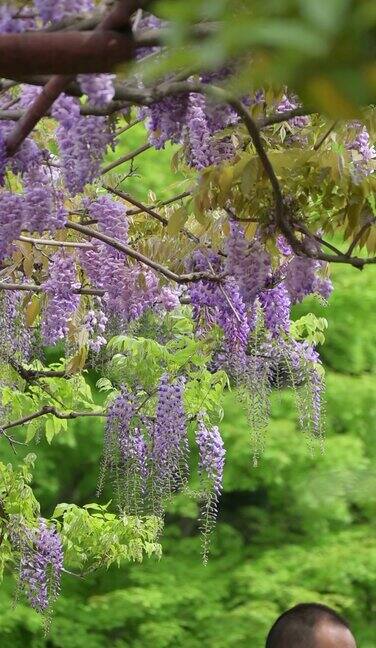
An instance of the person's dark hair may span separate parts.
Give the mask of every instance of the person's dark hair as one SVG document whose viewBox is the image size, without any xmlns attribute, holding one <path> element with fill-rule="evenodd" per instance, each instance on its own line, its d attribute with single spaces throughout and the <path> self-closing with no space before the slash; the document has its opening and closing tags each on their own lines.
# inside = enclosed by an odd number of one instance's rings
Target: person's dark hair
<svg viewBox="0 0 376 648">
<path fill-rule="evenodd" d="M 307 603 L 298 605 L 283 613 L 276 621 L 270 631 L 266 640 L 265 648 L 307 648 L 315 648 L 315 630 L 318 624 L 324 621 L 329 621 L 334 624 L 343 626 L 349 629 L 349 625 L 345 619 L 332 609 L 324 605 L 316 603 Z"/>
</svg>

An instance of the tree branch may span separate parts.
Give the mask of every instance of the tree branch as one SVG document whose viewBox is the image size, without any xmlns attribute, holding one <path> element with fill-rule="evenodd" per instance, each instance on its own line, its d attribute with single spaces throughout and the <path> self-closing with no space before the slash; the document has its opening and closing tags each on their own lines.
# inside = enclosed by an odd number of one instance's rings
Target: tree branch
<svg viewBox="0 0 376 648">
<path fill-rule="evenodd" d="M 21 365 L 16 361 L 12 358 L 8 358 L 8 362 L 13 369 L 27 382 L 28 382 L 42 378 L 61 378 L 68 377 L 67 371 L 63 370 L 39 370 L 29 369 Z"/>
<path fill-rule="evenodd" d="M 30 107 L 20 119 L 7 138 L 6 143 L 7 154 L 10 156 L 14 155 L 22 143 L 30 133 L 42 117 L 47 114 L 52 105 L 73 77 L 61 77 L 57 76 L 52 78 L 46 85 Z"/>
<path fill-rule="evenodd" d="M 192 195 L 190 191 L 186 191 L 179 194 L 171 198 L 153 205 L 147 207 L 147 208 L 153 210 L 162 207 L 167 206 Z M 126 213 L 129 215 L 135 215 L 146 212 L 146 205 L 140 205 L 139 209 L 130 210 Z M 123 194 L 126 195 L 128 194 Z"/>
<path fill-rule="evenodd" d="M 70 420 L 82 417 L 104 417 L 108 415 L 103 411 L 97 412 L 86 411 L 80 412 L 73 411 L 69 412 L 62 412 L 58 411 L 54 406 L 44 406 L 38 411 L 14 421 L 8 423 L 2 427 L 3 430 L 7 430 L 24 424 L 43 416 L 50 414 L 60 419 L 65 419 Z"/>
<path fill-rule="evenodd" d="M 132 160 L 139 155 L 145 151 L 151 148 L 150 144 L 147 143 L 134 150 L 122 157 L 112 162 L 106 166 L 102 170 L 102 175 L 103 175 L 109 172 L 122 164 Z"/>
<path fill-rule="evenodd" d="M 133 59 L 134 49 L 134 40 L 131 30 L 122 33 L 108 30 L 104 31 L 92 31 L 38 32 L 32 32 L 0 34 L 0 75 L 4 77 L 11 77 L 20 74 L 43 74 L 74 75 L 84 73 L 111 72 L 117 64 Z"/>
<path fill-rule="evenodd" d="M 153 209 L 143 204 L 128 194 L 117 189 L 111 187 L 107 185 L 103 185 L 106 190 L 121 198 L 137 207 L 137 210 L 129 211 L 127 215 L 132 215 L 136 213 L 147 213 L 155 219 L 159 221 L 163 226 L 168 226 L 168 219 L 161 215 Z M 200 239 L 190 232 L 185 227 L 180 230 L 189 238 L 195 242 L 199 244 Z M 164 204 L 168 204 L 177 198 L 165 202 Z M 185 194 L 181 194 L 181 196 L 189 195 L 191 194 L 186 192 Z"/>
<path fill-rule="evenodd" d="M 296 117 L 303 116 L 307 116 L 314 113 L 314 111 L 304 107 L 300 107 L 292 110 L 279 113 L 275 113 L 265 118 L 257 120 L 256 124 L 259 130 L 269 126 L 278 124 L 283 122 L 288 121 Z"/>
<path fill-rule="evenodd" d="M 297 255 L 305 254 L 305 248 L 296 236 L 293 227 L 286 216 L 284 202 L 280 184 L 264 147 L 257 124 L 253 119 L 248 111 L 244 106 L 241 101 L 233 99 L 227 99 L 244 123 L 249 133 L 257 154 L 264 169 L 264 171 L 270 182 L 274 196 L 275 204 L 275 222 L 280 231 L 284 235 L 294 251 Z"/>
<path fill-rule="evenodd" d="M 96 231 L 86 226 L 69 221 L 65 224 L 68 229 L 72 229 L 90 237 L 95 238 L 109 245 L 115 249 L 153 269 L 167 278 L 179 284 L 195 282 L 203 280 L 216 282 L 220 282 L 225 277 L 222 275 L 216 275 L 206 272 L 196 272 L 180 275 L 172 271 L 135 250 L 129 246 L 118 241 L 106 235 Z"/>
<path fill-rule="evenodd" d="M 146 206 L 132 197 L 127 193 L 112 187 L 108 185 L 104 184 L 103 186 L 106 190 L 114 195 L 121 198 L 127 202 L 134 205 L 138 208 L 137 213 L 147 213 L 157 220 L 166 227 L 168 224 L 168 219 L 153 210 L 153 209 Z M 130 216 L 130 211 L 126 213 Z"/>
<path fill-rule="evenodd" d="M 40 245 L 61 247 L 80 248 L 89 249 L 93 249 L 93 245 L 89 243 L 84 242 L 66 241 L 60 241 L 52 239 L 36 239 L 31 237 L 25 236 L 20 236 L 17 240 L 30 243 L 33 245 Z"/>
<path fill-rule="evenodd" d="M 80 113 L 84 116 L 110 116 L 124 108 L 124 103 L 114 101 L 102 107 L 92 106 L 89 104 L 84 104 L 80 106 Z M 0 109 L 0 120 L 9 121 L 18 121 L 23 118 L 27 111 L 22 109 L 16 109 L 12 110 L 8 109 Z M 50 110 L 44 115 L 46 116 L 50 116 Z"/>
<path fill-rule="evenodd" d="M 44 293 L 44 289 L 41 285 L 31 284 L 20 284 L 8 282 L 0 282 L 0 290 L 21 291 L 37 293 Z M 100 289 L 88 288 L 78 288 L 71 291 L 75 294 L 89 295 L 98 296 L 102 296 L 105 294 L 105 290 Z"/>
<path fill-rule="evenodd" d="M 47 83 L 40 94 L 17 124 L 6 140 L 7 155 L 12 156 L 39 121 L 49 110 L 54 102 L 65 88 L 75 78 L 71 75 L 66 76 L 53 76 Z M 95 31 L 103 32 L 123 29 L 125 25 L 129 24 L 130 16 L 138 5 L 137 0 L 117 0 L 115 7 L 100 22 L 95 29 Z M 129 46 L 129 57 L 133 56 L 133 46 Z M 49 59 L 44 49 L 43 53 L 45 59 Z M 129 45 L 133 37 L 129 32 Z M 30 50 L 27 55 L 30 59 Z M 21 73 L 25 72 L 22 68 Z"/>
</svg>

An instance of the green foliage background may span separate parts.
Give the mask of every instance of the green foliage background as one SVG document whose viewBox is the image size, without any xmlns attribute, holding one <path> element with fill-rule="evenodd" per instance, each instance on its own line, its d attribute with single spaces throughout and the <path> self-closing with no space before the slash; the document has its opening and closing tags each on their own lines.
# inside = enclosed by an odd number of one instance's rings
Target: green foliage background
<svg viewBox="0 0 376 648">
<path fill-rule="evenodd" d="M 310 310 L 329 319 L 327 340 L 322 352 L 327 368 L 327 437 L 324 453 L 312 455 L 308 441 L 297 431 L 296 414 L 289 392 L 274 397 L 273 418 L 260 466 L 253 468 L 250 461 L 250 430 L 235 393 L 228 393 L 222 430 L 228 451 L 225 484 L 218 525 L 212 540 L 212 554 L 208 567 L 202 567 L 195 504 L 178 499 L 167 518 L 161 562 L 154 558 L 119 570 L 102 571 L 83 581 L 66 574 L 49 636 L 44 639 L 41 619 L 22 603 L 12 608 L 14 581 L 7 576 L 0 590 L 0 645 L 24 648 L 156 648 L 241 647 L 263 648 L 267 630 L 280 612 L 298 602 L 316 600 L 335 606 L 349 618 L 361 648 L 376 647 L 376 437 L 374 427 L 376 408 L 376 340 L 374 272 L 371 268 L 361 273 L 348 267 L 334 269 L 335 293 L 325 313 L 319 304 L 307 302 L 299 309 L 299 315 Z M 51 514 L 56 500 L 80 504 L 94 500 L 102 438 L 102 422 L 88 419 L 73 422 L 68 431 L 57 436 L 51 446 L 41 439 L 35 473 L 36 492 L 46 515 Z M 171 178 L 168 163 L 170 151 L 142 166 L 148 177 L 133 177 L 122 185 L 145 199 L 149 187 L 164 198 L 166 185 L 181 178 Z M 139 128 L 125 134 L 124 153 L 138 146 L 146 135 Z"/>
</svg>

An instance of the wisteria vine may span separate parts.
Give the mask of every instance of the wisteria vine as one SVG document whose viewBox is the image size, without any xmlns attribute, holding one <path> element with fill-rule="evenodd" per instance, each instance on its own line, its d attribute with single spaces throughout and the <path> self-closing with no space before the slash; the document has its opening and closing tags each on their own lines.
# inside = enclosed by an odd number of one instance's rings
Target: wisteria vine
<svg viewBox="0 0 376 648">
<path fill-rule="evenodd" d="M 328 301 L 332 290 L 327 261 L 349 263 L 361 268 L 370 260 L 352 256 L 356 245 L 367 245 L 376 212 L 371 197 L 376 161 L 372 132 L 361 120 L 338 126 L 338 141 L 334 124 L 324 132 L 319 115 L 305 114 L 299 98 L 287 88 L 253 88 L 235 97 L 228 84 L 238 73 L 236 60 L 218 70 L 163 75 L 159 88 L 149 82 L 142 65 L 164 57 L 165 49 L 158 41 L 141 44 L 135 37 L 169 25 L 139 8 L 122 28 L 134 37 L 134 57 L 139 67 L 121 88 L 114 73 L 80 74 L 74 79 L 51 78 L 43 94 L 44 79 L 29 79 L 30 83 L 4 81 L 0 94 L 0 316 L 0 360 L 11 372 L 0 380 L 5 395 L 18 386 L 23 399 L 34 398 L 40 409 L 26 408 L 16 420 L 8 420 L 8 408 L 2 408 L 1 437 L 15 444 L 6 431 L 48 416 L 63 421 L 84 416 L 105 417 L 103 457 L 97 494 L 115 494 L 119 519 L 165 517 L 175 493 L 193 494 L 198 504 L 205 564 L 222 493 L 226 449 L 219 428 L 222 412 L 218 392 L 235 385 L 247 411 L 252 432 L 254 465 L 259 461 L 270 414 L 272 391 L 288 388 L 295 390 L 300 428 L 314 439 L 322 440 L 324 376 L 317 348 L 320 336 L 300 329 L 291 309 L 311 294 Z M 59 594 L 64 555 L 62 524 L 44 519 L 34 509 L 28 518 L 7 511 L 0 499 L 0 516 L 6 540 L 19 572 L 19 588 L 34 609 L 46 615 Z M 106 24 L 107 4 L 90 0 L 34 0 L 31 7 L 0 7 L 0 34 L 51 33 L 62 22 L 99 12 Z M 159 150 L 173 145 L 174 163 L 187 177 L 184 191 L 171 199 L 148 207 L 127 194 L 127 178 L 137 174 L 132 161 L 150 147 Z M 103 409 L 66 410 L 50 380 L 74 380 L 87 366 L 101 371 L 100 388 L 109 392 Z M 106 154 L 126 140 L 126 130 L 143 121 L 147 142 L 105 167 Z M 346 208 L 346 236 L 353 239 L 346 253 L 325 240 Z M 44 345 L 65 350 L 64 367 L 40 367 Z M 43 99 L 48 103 L 35 130 L 24 127 Z M 101 177 L 127 161 L 131 163 L 127 177 L 111 176 L 107 186 Z M 320 204 L 331 212 L 327 231 L 321 231 Z M 14 151 L 8 144 L 16 128 L 26 129 Z M 283 176 L 287 168 L 296 196 L 286 195 Z M 338 175 L 338 186 L 354 193 L 346 200 L 334 186 Z M 320 186 L 331 172 L 331 181 L 322 200 Z M 301 168 L 313 185 L 302 191 Z M 49 106 L 56 82 L 61 92 Z M 354 210 L 354 197 L 363 196 L 360 208 Z M 287 166 L 276 167 L 285 153 Z M 314 156 L 321 149 L 323 166 Z"/>
</svg>

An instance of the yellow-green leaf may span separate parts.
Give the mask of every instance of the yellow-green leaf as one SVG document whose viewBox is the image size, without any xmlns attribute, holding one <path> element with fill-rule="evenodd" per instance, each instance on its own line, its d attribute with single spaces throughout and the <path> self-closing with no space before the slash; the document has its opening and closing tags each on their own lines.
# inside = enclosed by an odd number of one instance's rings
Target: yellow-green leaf
<svg viewBox="0 0 376 648">
<path fill-rule="evenodd" d="M 175 235 L 182 229 L 186 222 L 188 217 L 188 214 L 185 207 L 183 206 L 174 211 L 170 216 L 166 230 L 169 235 Z"/>
<path fill-rule="evenodd" d="M 26 321 L 27 326 L 31 327 L 34 323 L 36 319 L 40 312 L 40 300 L 37 295 L 33 295 L 30 301 L 27 306 L 25 315 Z"/>
</svg>

